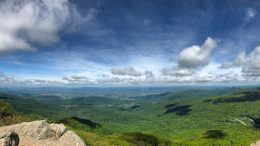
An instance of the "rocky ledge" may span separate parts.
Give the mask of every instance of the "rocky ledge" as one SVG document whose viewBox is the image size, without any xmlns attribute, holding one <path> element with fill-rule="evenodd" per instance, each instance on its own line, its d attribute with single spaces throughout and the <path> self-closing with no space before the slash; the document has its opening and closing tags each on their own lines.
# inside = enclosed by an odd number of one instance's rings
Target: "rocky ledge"
<svg viewBox="0 0 260 146">
<path fill-rule="evenodd" d="M 255 142 L 257 143 L 253 143 L 249 146 L 260 146 L 260 141 Z"/>
<path fill-rule="evenodd" d="M 0 127 L 0 146 L 86 146 L 79 136 L 73 132 L 65 129 L 67 128 L 62 124 L 48 124 L 46 120 L 41 121 L 27 122 L 10 126 Z"/>
</svg>

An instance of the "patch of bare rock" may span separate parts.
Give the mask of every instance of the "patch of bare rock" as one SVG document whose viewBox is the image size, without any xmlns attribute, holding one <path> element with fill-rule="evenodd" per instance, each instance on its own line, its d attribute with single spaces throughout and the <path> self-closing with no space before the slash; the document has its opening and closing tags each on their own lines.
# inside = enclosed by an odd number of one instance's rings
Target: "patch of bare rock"
<svg viewBox="0 0 260 146">
<path fill-rule="evenodd" d="M 66 129 L 66 127 L 62 124 L 48 124 L 46 120 L 41 120 L 43 121 L 26 122 L 19 124 L 8 126 L 0 127 L 0 146 L 86 146 L 85 144 L 79 136 L 73 132 Z"/>
<path fill-rule="evenodd" d="M 251 144 L 250 146 L 260 146 L 260 141 L 258 141 L 256 142 Z"/>
</svg>

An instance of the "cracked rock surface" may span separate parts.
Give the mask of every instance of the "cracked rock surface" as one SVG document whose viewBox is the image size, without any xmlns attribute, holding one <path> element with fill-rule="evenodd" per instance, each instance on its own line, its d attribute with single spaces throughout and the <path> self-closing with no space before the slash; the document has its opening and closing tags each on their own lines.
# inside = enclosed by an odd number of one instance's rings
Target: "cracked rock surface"
<svg viewBox="0 0 260 146">
<path fill-rule="evenodd" d="M 86 146 L 79 136 L 73 132 L 65 129 L 67 128 L 62 124 L 48 124 L 46 120 L 41 120 L 43 121 L 26 122 L 19 124 L 8 126 L 0 127 L 0 146 Z"/>
</svg>

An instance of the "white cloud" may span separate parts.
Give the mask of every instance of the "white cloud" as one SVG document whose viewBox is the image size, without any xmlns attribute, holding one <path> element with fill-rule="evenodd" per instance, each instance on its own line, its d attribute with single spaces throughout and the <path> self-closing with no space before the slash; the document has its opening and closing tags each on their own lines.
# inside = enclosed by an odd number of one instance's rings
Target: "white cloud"
<svg viewBox="0 0 260 146">
<path fill-rule="evenodd" d="M 190 76 L 193 74 L 193 71 L 189 69 L 185 68 L 166 68 L 161 70 L 162 75 L 167 76 L 175 76 L 177 77 Z"/>
<path fill-rule="evenodd" d="M 224 61 L 219 68 L 222 69 L 228 69 L 233 67 L 233 64 L 231 62 L 225 61 Z"/>
<path fill-rule="evenodd" d="M 125 75 L 129 76 L 133 76 L 136 77 L 144 75 L 143 74 L 132 67 L 127 67 L 125 68 L 115 68 L 111 69 L 111 73 L 114 75 L 127 76 Z"/>
<path fill-rule="evenodd" d="M 142 76 L 116 75 L 118 76 L 111 75 L 107 75 L 93 76 L 91 74 L 87 74 L 83 73 L 75 75 L 71 75 L 62 77 L 47 77 L 32 76 L 30 75 L 26 78 L 15 78 L 7 76 L 2 73 L 0 75 L 0 82 L 4 85 L 20 86 L 29 85 L 35 85 L 39 86 L 44 85 L 52 86 L 61 85 L 72 85 L 70 86 L 79 85 L 137 85 L 135 84 L 144 85 L 155 85 L 172 84 L 176 84 L 205 83 L 221 83 L 245 81 L 255 81 L 258 79 L 253 77 L 241 78 L 241 71 L 240 67 L 236 67 L 223 70 L 219 70 L 220 64 L 216 63 L 211 63 L 200 70 L 196 70 L 196 72 L 190 73 L 191 70 L 187 69 L 179 70 L 168 70 L 171 72 L 166 76 L 154 75 L 153 71 L 146 71 L 142 73 Z"/>
<path fill-rule="evenodd" d="M 136 85 L 137 84 L 149 84 L 157 82 L 157 84 L 159 80 L 156 77 L 152 71 L 148 71 L 147 69 L 141 76 L 126 75 L 122 75 L 121 70 L 119 76 L 115 77 L 111 76 L 108 77 L 106 76 L 100 79 L 96 79 L 96 82 L 99 84 L 121 84 L 127 85 L 132 84 Z"/>
<path fill-rule="evenodd" d="M 243 70 L 241 71 L 243 72 L 245 76 L 255 76 L 259 77 L 260 75 L 260 46 L 257 46 L 252 52 L 247 55 L 246 56 L 244 52 L 243 54 L 245 55 L 242 55 L 243 57 L 242 61 L 243 60 L 244 60 L 242 65 Z"/>
<path fill-rule="evenodd" d="M 2 72 L 0 72 L 0 80 L 1 84 L 11 84 L 15 82 L 15 79 L 11 77 L 7 76 Z"/>
<path fill-rule="evenodd" d="M 217 83 L 238 82 L 243 80 L 244 79 L 241 75 L 241 68 L 233 65 L 232 67 L 224 69 L 220 69 L 221 64 L 214 62 L 212 62 L 202 68 L 198 69 L 180 68 L 174 68 L 166 70 L 162 70 L 162 74 L 165 75 L 163 79 L 160 80 L 161 82 L 166 83 L 213 83 Z"/>
<path fill-rule="evenodd" d="M 165 68 L 161 70 L 161 72 L 163 76 L 167 76 L 182 77 L 182 79 L 189 80 L 194 80 L 190 77 L 197 72 L 203 67 L 207 66 L 210 62 L 210 58 L 212 55 L 213 50 L 217 47 L 217 40 L 208 37 L 202 46 L 196 46 L 196 45 L 186 48 L 185 48 L 179 53 L 178 58 L 178 65 L 175 67 L 169 68 Z"/>
<path fill-rule="evenodd" d="M 97 78 L 97 83 L 102 84 L 118 84 L 126 82 L 124 81 L 126 80 L 121 78 L 115 77 L 110 78 L 98 79 Z"/>
<path fill-rule="evenodd" d="M 246 53 L 243 51 L 239 53 L 235 60 L 235 64 L 239 66 L 243 65 L 246 61 Z"/>
<path fill-rule="evenodd" d="M 202 46 L 196 46 L 196 45 L 183 49 L 180 53 L 178 57 L 178 63 L 179 67 L 192 68 L 196 68 L 204 66 L 208 64 L 210 60 L 209 60 L 211 56 L 213 51 L 217 46 L 217 42 L 216 40 L 209 37 L 208 37 Z"/>
<path fill-rule="evenodd" d="M 248 21 L 255 17 L 257 13 L 253 8 L 248 8 L 246 14 L 246 18 Z"/>
<path fill-rule="evenodd" d="M 216 79 L 216 75 L 212 73 L 204 72 L 202 73 L 201 73 L 197 75 L 193 78 L 194 82 L 214 82 Z"/>
<path fill-rule="evenodd" d="M 215 82 L 220 82 L 224 83 L 223 82 L 225 83 L 229 82 L 228 83 L 230 82 L 239 81 L 240 77 L 239 79 L 239 74 L 233 71 L 229 71 L 231 72 L 224 73 L 217 76 Z"/>
<path fill-rule="evenodd" d="M 147 81 L 151 81 L 155 80 L 155 76 L 152 71 L 145 71 L 144 76 L 145 74 L 145 80 Z"/>
<path fill-rule="evenodd" d="M 21 50 L 26 51 L 30 51 L 35 50 L 35 45 L 48 45 L 59 41 L 59 32 L 66 26 L 71 22 L 76 23 L 81 20 L 79 20 L 80 15 L 69 1 L 67 0 L 18 0 L 4 0 L 0 2 L 0 53 L 4 53 L 9 52 Z"/>
<path fill-rule="evenodd" d="M 63 84 L 65 83 L 58 80 L 49 79 L 45 78 L 29 79 L 19 79 L 6 75 L 2 72 L 0 72 L 0 81 L 2 86 L 18 86 L 22 85 L 20 86 L 29 85 L 56 85 Z"/>
<path fill-rule="evenodd" d="M 78 75 L 72 75 L 70 76 L 66 76 L 62 78 L 63 80 L 70 84 L 73 83 L 84 84 L 88 84 L 92 82 L 90 81 L 89 80 L 86 76 Z"/>
</svg>

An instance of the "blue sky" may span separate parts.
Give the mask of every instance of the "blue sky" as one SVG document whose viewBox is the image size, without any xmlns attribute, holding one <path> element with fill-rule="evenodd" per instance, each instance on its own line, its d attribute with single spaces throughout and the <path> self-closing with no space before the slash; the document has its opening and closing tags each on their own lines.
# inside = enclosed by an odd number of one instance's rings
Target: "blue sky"
<svg viewBox="0 0 260 146">
<path fill-rule="evenodd" d="M 56 0 L 52 1 L 44 0 L 3 0 L 0 4 L 0 81 L 7 86 L 17 86 L 38 85 L 42 86 L 63 85 L 82 86 L 93 85 L 102 86 L 119 85 L 169 85 L 192 84 L 258 84 L 260 80 L 260 20 L 260 2 L 256 0 L 249 1 L 243 0 L 162 0 L 130 0 L 126 1 L 118 0 Z"/>
</svg>

